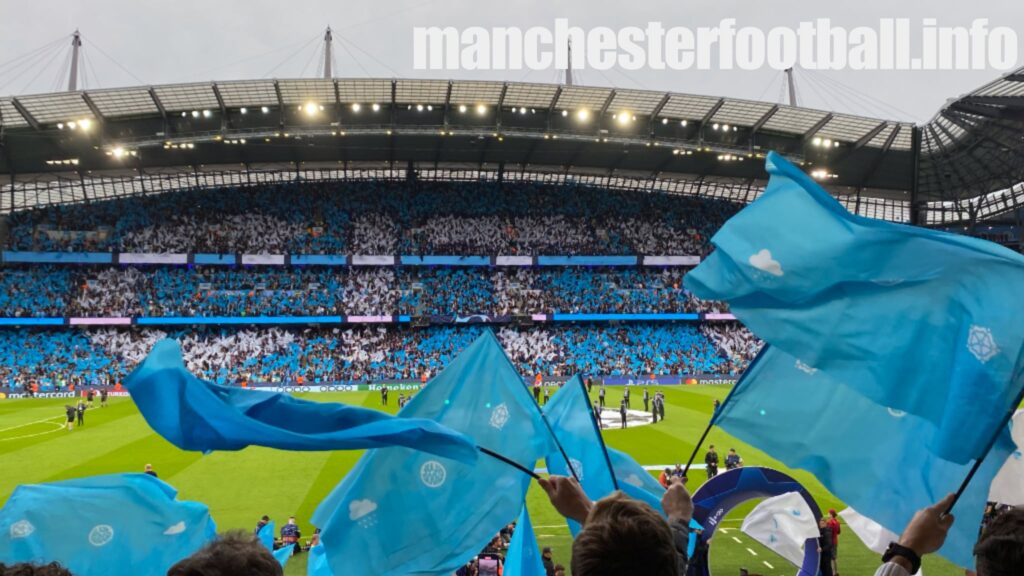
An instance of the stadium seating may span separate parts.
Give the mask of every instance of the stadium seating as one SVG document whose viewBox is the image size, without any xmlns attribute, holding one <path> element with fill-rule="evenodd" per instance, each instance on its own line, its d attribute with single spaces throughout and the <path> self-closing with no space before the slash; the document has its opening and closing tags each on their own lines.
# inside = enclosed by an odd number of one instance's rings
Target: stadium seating
<svg viewBox="0 0 1024 576">
<path fill-rule="evenodd" d="M 482 332 L 480 326 L 436 326 L 420 329 L 377 326 L 352 328 L 306 328 L 214 329 L 192 328 L 170 332 L 153 329 L 47 330 L 23 329 L 0 331 L 0 386 L 12 391 L 26 384 L 37 383 L 45 390 L 61 389 L 70 383 L 96 385 L 119 381 L 146 355 L 157 340 L 169 336 L 181 340 L 189 368 L 203 377 L 223 384 L 258 383 L 295 384 L 300 377 L 308 383 L 418 379 L 438 373 L 462 349 Z M 581 374 L 610 375 L 690 374 L 699 373 L 735 375 L 757 349 L 748 349 L 729 358 L 721 352 L 721 341 L 728 336 L 686 324 L 631 323 L 618 326 L 597 325 L 503 328 L 496 332 L 520 373 L 527 377 Z"/>
<path fill-rule="evenodd" d="M 707 238 L 740 206 L 722 200 L 611 191 L 581 186 L 448 182 L 400 182 L 371 180 L 340 183 L 291 183 L 216 190 L 187 190 L 148 197 L 110 200 L 83 205 L 58 206 L 11 214 L 8 247 L 13 250 L 159 252 L 354 254 L 658 254 L 701 255 L 708 250 Z"/>
</svg>

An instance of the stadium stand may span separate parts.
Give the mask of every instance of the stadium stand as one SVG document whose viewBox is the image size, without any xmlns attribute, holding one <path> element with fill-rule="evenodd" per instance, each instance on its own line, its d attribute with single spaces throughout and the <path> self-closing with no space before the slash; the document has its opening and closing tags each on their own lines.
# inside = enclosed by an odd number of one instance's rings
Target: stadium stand
<svg viewBox="0 0 1024 576">
<path fill-rule="evenodd" d="M 36 382 L 42 390 L 60 391 L 70 385 L 110 385 L 121 380 L 146 355 L 157 340 L 169 336 L 181 340 L 188 367 L 202 377 L 224 384 L 257 383 L 291 384 L 318 383 L 417 380 L 437 373 L 484 329 L 479 326 L 436 326 L 420 329 L 378 326 L 349 328 L 290 328 L 228 329 L 191 328 L 167 332 L 155 329 L 42 330 L 26 329 L 0 331 L 0 386 L 11 392 Z M 634 323 L 619 325 L 579 325 L 502 328 L 496 333 L 522 375 L 565 376 L 577 373 L 613 375 L 690 374 L 698 373 L 736 375 L 755 350 L 728 345 L 738 351 L 728 358 L 720 352 L 733 334 L 679 323 Z"/>
<path fill-rule="evenodd" d="M 282 184 L 215 190 L 186 190 L 150 197 L 112 200 L 84 205 L 56 206 L 11 214 L 9 250 L 159 252 L 354 254 L 561 254 L 706 254 L 708 238 L 740 205 L 722 200 L 610 191 L 591 187 L 457 182 L 406 185 L 375 180 L 332 185 L 320 183 Z"/>
</svg>

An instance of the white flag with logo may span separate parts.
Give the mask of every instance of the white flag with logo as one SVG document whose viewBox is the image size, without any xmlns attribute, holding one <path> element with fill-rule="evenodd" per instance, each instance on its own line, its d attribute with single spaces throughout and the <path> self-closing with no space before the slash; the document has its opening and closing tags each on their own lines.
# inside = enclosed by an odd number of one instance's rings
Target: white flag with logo
<svg viewBox="0 0 1024 576">
<path fill-rule="evenodd" d="M 820 532 L 813 514 L 801 495 L 797 492 L 790 492 L 781 495 L 765 499 L 744 519 L 741 530 L 746 534 L 797 566 L 802 566 L 805 541 L 810 538 L 817 538 Z"/>
<path fill-rule="evenodd" d="M 888 547 L 889 543 L 898 541 L 899 536 L 871 519 L 862 515 L 850 507 L 838 513 L 839 515 L 864 544 L 868 549 L 879 554 L 884 554 Z M 915 576 L 924 576 L 923 569 L 917 572 Z"/>
<path fill-rule="evenodd" d="M 992 481 L 990 488 L 989 501 L 1014 506 L 1024 505 L 1024 410 L 1018 410 L 1011 421 L 1011 434 L 1017 449 L 1007 458 L 1006 462 Z"/>
</svg>

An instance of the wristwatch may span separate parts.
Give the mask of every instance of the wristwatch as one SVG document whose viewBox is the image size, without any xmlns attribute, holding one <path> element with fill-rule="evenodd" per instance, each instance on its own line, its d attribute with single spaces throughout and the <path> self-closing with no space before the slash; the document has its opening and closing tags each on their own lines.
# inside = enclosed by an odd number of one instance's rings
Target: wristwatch
<svg viewBox="0 0 1024 576">
<path fill-rule="evenodd" d="M 911 565 L 910 574 L 916 574 L 921 566 L 921 559 L 919 555 L 911 549 L 900 545 L 894 542 L 890 542 L 888 548 L 882 557 L 882 562 L 889 562 L 894 556 L 899 556 L 907 560 Z"/>
</svg>

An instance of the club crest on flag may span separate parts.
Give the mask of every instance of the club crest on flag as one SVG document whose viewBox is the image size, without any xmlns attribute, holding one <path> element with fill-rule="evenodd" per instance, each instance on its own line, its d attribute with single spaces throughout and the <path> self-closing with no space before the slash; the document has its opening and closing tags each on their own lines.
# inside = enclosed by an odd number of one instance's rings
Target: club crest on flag
<svg viewBox="0 0 1024 576">
<path fill-rule="evenodd" d="M 584 467 L 583 463 L 579 460 L 574 458 L 570 458 L 569 462 L 578 480 L 581 482 L 584 480 Z"/>
<path fill-rule="evenodd" d="M 447 471 L 443 464 L 435 460 L 429 460 L 420 467 L 420 478 L 423 484 L 430 488 L 437 488 L 443 485 L 447 476 Z"/>
<path fill-rule="evenodd" d="M 987 362 L 999 353 L 999 349 L 995 342 L 994 338 L 990 329 L 972 324 L 969 331 L 967 347 L 970 352 L 983 364 Z"/>
<path fill-rule="evenodd" d="M 508 421 L 510 416 L 509 409 L 505 403 L 502 403 L 495 407 L 492 411 L 489 422 L 491 426 L 499 430 L 503 429 L 503 428 Z"/>
<path fill-rule="evenodd" d="M 109 543 L 113 539 L 114 531 L 110 525 L 102 524 L 93 527 L 88 535 L 88 540 L 91 545 L 97 547 L 101 547 Z"/>
<path fill-rule="evenodd" d="M 35 531 L 35 527 L 27 520 L 23 519 L 12 524 L 10 528 L 10 535 L 12 539 L 25 538 L 31 535 Z"/>
</svg>

